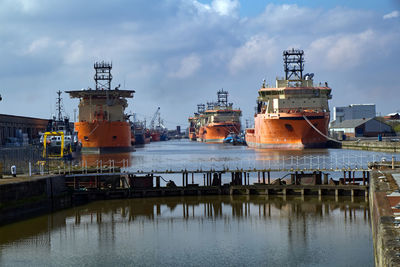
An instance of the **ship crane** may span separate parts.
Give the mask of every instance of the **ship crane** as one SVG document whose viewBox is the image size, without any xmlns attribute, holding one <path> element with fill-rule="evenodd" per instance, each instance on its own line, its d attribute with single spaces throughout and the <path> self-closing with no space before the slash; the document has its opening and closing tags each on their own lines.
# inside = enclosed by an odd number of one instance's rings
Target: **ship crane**
<svg viewBox="0 0 400 267">
<path fill-rule="evenodd" d="M 151 129 L 154 129 L 155 127 L 155 121 L 158 115 L 159 118 L 160 112 L 160 107 L 158 107 L 151 120 L 150 125 Z"/>
</svg>

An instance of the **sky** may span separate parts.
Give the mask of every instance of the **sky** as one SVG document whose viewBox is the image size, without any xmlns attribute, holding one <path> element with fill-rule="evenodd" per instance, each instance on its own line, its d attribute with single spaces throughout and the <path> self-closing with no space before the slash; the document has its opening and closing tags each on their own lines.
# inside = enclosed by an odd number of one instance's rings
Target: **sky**
<svg viewBox="0 0 400 267">
<path fill-rule="evenodd" d="M 274 84 L 275 78 L 283 76 L 282 50 L 294 48 L 305 50 L 305 72 L 315 73 L 314 80 L 317 84 L 326 81 L 332 89 L 333 98 L 330 102 L 330 107 L 354 104 L 374 103 L 378 113 L 382 115 L 400 110 L 400 83 L 397 79 L 400 74 L 400 0 L 394 0 L 344 0 L 332 1 L 310 0 L 305 1 L 227 0 L 70 0 L 66 1 L 42 0 L 0 0 L 0 93 L 3 99 L 0 103 L 0 113 L 42 118 L 49 118 L 56 113 L 56 92 L 94 87 L 94 74 L 93 63 L 102 60 L 112 62 L 113 86 L 121 85 L 121 89 L 132 89 L 136 91 L 134 98 L 128 101 L 127 113 L 137 113 L 137 118 L 150 121 L 158 106 L 166 126 L 173 129 L 176 125 L 187 126 L 187 118 L 197 110 L 197 104 L 215 101 L 217 97 L 216 92 L 222 88 L 229 92 L 229 101 L 243 111 L 242 122 L 252 119 L 258 91 L 264 78 L 270 84 Z M 63 93 L 64 112 L 73 120 L 79 102 Z"/>
</svg>

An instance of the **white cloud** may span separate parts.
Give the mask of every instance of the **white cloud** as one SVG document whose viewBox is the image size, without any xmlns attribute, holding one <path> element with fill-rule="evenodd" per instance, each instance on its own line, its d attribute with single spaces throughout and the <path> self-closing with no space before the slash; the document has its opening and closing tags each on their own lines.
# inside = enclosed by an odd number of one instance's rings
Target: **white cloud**
<svg viewBox="0 0 400 267">
<path fill-rule="evenodd" d="M 31 43 L 28 48 L 25 52 L 27 54 L 34 54 L 44 50 L 45 49 L 49 47 L 50 41 L 51 41 L 49 37 L 42 37 L 38 39 L 37 39 L 32 42 Z"/>
<path fill-rule="evenodd" d="M 399 17 L 400 14 L 399 11 L 395 10 L 396 11 L 393 11 L 390 13 L 384 15 L 383 18 L 384 19 L 390 19 Z"/>
<path fill-rule="evenodd" d="M 210 5 L 201 3 L 195 0 L 193 0 L 193 5 L 201 12 L 209 12 L 211 11 L 216 13 L 222 16 L 236 16 L 239 8 L 240 6 L 239 0 L 213 0 Z"/>
<path fill-rule="evenodd" d="M 238 0 L 213 0 L 211 4 L 212 7 L 218 14 L 226 16 L 226 15 L 230 15 L 235 14 L 240 5 Z"/>
<path fill-rule="evenodd" d="M 361 64 L 365 61 L 369 59 L 368 54 L 373 51 L 377 44 L 376 40 L 379 38 L 375 32 L 371 30 L 367 30 L 363 32 L 355 34 L 342 34 L 329 36 L 320 38 L 312 42 L 309 51 L 310 56 L 315 61 L 319 61 L 324 64 L 320 66 L 329 69 L 347 69 L 352 68 Z"/>
<path fill-rule="evenodd" d="M 194 54 L 193 54 L 186 57 L 185 57 L 180 61 L 180 65 L 176 71 L 172 72 L 169 73 L 169 76 L 175 78 L 179 78 L 181 79 L 186 78 L 194 74 L 201 66 L 201 61 L 200 57 Z"/>
<path fill-rule="evenodd" d="M 256 36 L 251 36 L 249 40 L 241 46 L 235 50 L 232 58 L 229 63 L 229 70 L 233 73 L 237 73 L 242 70 L 247 68 L 254 69 L 258 66 L 263 66 L 264 68 L 268 65 L 274 64 L 277 57 L 277 54 L 280 55 L 275 39 L 262 35 L 254 35 Z"/>
<path fill-rule="evenodd" d="M 88 55 L 84 53 L 84 46 L 82 41 L 80 40 L 75 40 L 77 41 L 73 41 L 68 47 L 64 55 L 64 62 L 69 65 L 72 65 L 81 62 L 82 60 L 86 60 L 86 58 Z"/>
</svg>

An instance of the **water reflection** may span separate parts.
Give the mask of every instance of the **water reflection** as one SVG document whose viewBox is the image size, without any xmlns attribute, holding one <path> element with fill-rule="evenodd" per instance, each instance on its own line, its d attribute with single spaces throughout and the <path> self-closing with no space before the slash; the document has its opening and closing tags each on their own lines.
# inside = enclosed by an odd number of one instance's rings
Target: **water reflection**
<svg viewBox="0 0 400 267">
<path fill-rule="evenodd" d="M 252 264 L 294 265 L 301 261 L 305 265 L 319 264 L 336 265 L 362 263 L 368 265 L 373 265 L 372 242 L 368 205 L 363 198 L 340 198 L 338 202 L 333 198 L 327 197 L 320 200 L 316 198 L 286 197 L 286 202 L 282 197 L 260 196 L 230 196 L 202 197 L 178 197 L 103 201 L 10 225 L 0 227 L 0 265 L 19 265 L 14 259 L 26 260 L 38 265 L 67 264 L 93 264 L 103 260 L 103 253 L 109 257 L 103 264 L 112 263 L 122 265 L 132 262 L 141 265 L 176 264 L 181 266 L 204 261 L 212 265 L 243 265 L 251 259 Z M 350 245 L 354 239 L 358 239 L 356 252 Z M 326 252 L 334 248 L 337 253 L 321 255 L 321 250 Z M 98 254 L 90 255 L 94 249 Z M 64 255 L 74 255 L 71 259 Z M 317 259 L 311 256 L 317 254 Z"/>
</svg>

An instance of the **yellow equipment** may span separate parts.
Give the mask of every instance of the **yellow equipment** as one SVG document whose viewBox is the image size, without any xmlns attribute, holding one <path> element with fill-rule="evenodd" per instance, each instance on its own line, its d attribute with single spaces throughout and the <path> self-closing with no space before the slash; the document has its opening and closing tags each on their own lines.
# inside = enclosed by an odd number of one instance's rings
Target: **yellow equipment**
<svg viewBox="0 0 400 267">
<path fill-rule="evenodd" d="M 64 143 L 64 132 L 60 131 L 54 131 L 52 132 L 45 132 L 43 136 L 43 158 L 63 158 L 64 156 L 64 148 L 65 150 Z M 51 137 L 53 136 L 59 136 L 61 137 L 61 141 L 60 152 L 58 153 L 52 154 L 54 153 L 47 153 L 47 148 L 46 150 L 47 142 L 47 137 Z M 72 148 L 71 143 L 67 148 L 66 154 L 67 153 L 72 153 Z"/>
</svg>

